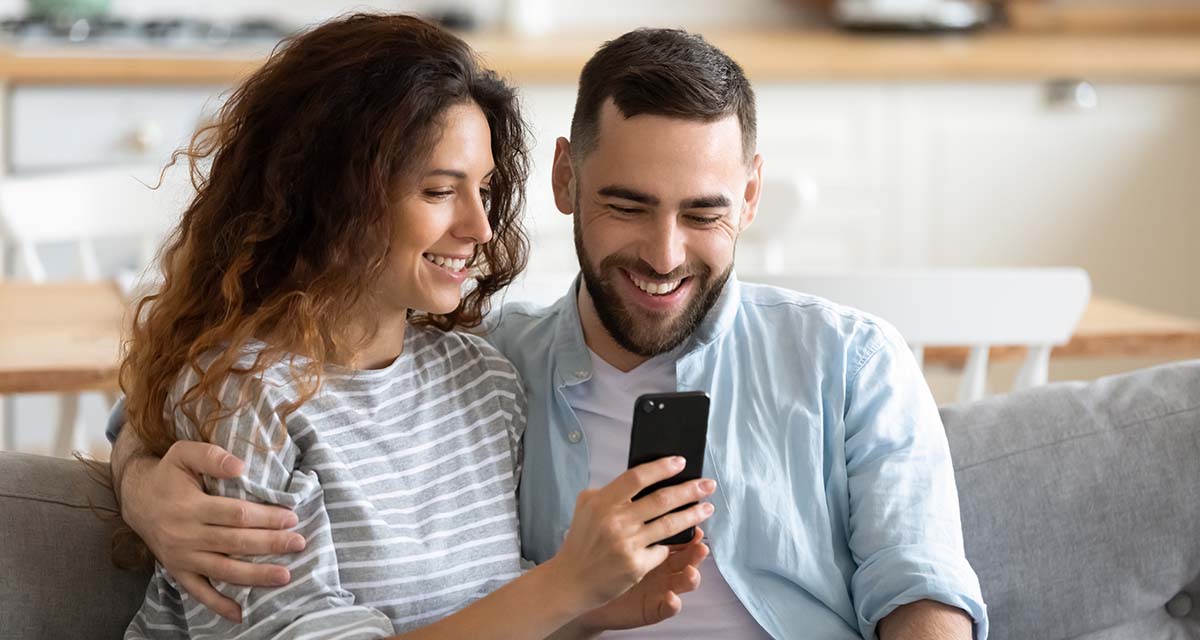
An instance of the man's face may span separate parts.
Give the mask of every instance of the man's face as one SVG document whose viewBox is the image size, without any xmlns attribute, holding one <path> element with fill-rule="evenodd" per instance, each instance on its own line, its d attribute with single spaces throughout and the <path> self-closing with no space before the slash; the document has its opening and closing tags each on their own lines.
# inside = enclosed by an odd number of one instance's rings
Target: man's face
<svg viewBox="0 0 1200 640">
<path fill-rule="evenodd" d="M 569 144 L 561 138 L 556 152 L 554 175 L 556 202 L 561 212 L 574 214 L 576 248 L 584 281 L 605 330 L 627 351 L 648 357 L 670 350 L 687 338 L 713 305 L 732 269 L 737 234 L 754 219 L 761 180 L 761 161 L 758 157 L 747 167 L 736 115 L 709 123 L 652 115 L 625 118 L 610 100 L 602 107 L 596 144 L 592 150 L 571 162 Z"/>
</svg>

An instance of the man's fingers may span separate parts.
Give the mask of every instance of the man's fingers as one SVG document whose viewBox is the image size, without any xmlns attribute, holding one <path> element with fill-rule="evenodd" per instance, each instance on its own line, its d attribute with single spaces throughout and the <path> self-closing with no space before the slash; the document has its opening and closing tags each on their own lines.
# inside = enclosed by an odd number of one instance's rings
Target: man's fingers
<svg viewBox="0 0 1200 640">
<path fill-rule="evenodd" d="M 286 567 L 265 563 L 255 563 L 231 559 L 225 555 L 207 552 L 199 554 L 196 564 L 200 565 L 197 572 L 214 580 L 241 586 L 264 587 L 282 586 L 290 582 L 290 573 Z"/>
<path fill-rule="evenodd" d="M 249 502 L 233 498 L 215 496 L 209 498 L 202 507 L 201 519 L 207 524 L 237 528 L 274 529 L 284 529 L 296 526 L 298 519 L 294 512 L 286 508 Z"/>
<path fill-rule="evenodd" d="M 180 585 L 193 597 L 209 609 L 231 622 L 238 623 L 242 622 L 241 610 L 237 603 L 223 596 L 211 586 L 208 580 L 202 576 L 188 572 L 174 572 L 173 576 Z"/>
<path fill-rule="evenodd" d="M 237 478 L 243 471 L 243 462 L 219 446 L 207 443 L 181 440 L 174 443 L 163 458 L 170 459 L 175 464 L 191 472 L 195 475 L 201 475 L 224 479 Z"/>
<path fill-rule="evenodd" d="M 210 526 L 204 528 L 200 545 L 200 550 L 232 555 L 248 556 L 263 555 L 279 555 L 298 552 L 305 548 L 305 538 L 298 533 L 265 529 L 241 529 L 218 526 Z"/>
<path fill-rule="evenodd" d="M 616 493 L 618 499 L 627 500 L 632 498 L 643 489 L 657 482 L 675 476 L 684 469 L 685 461 L 682 457 L 673 456 L 642 464 L 629 469 L 621 474 L 608 485 L 607 489 Z"/>
</svg>

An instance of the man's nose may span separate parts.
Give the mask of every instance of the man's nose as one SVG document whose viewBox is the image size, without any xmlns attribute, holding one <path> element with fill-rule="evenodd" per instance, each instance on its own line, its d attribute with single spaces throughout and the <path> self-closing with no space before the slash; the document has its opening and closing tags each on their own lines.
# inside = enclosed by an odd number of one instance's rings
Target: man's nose
<svg viewBox="0 0 1200 640">
<path fill-rule="evenodd" d="M 643 237 L 640 248 L 639 257 L 659 274 L 668 274 L 683 265 L 686 259 L 683 238 L 675 222 L 671 221 L 657 224 Z"/>
</svg>

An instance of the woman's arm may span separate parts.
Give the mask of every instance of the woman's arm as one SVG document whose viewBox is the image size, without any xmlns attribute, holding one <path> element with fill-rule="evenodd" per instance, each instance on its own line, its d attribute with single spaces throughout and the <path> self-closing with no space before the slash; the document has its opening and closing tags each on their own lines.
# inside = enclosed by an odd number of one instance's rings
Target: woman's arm
<svg viewBox="0 0 1200 640">
<path fill-rule="evenodd" d="M 582 492 L 577 501 L 573 521 L 558 555 L 450 617 L 397 637 L 404 640 L 464 637 L 510 640 L 542 638 L 590 637 L 602 631 L 600 619 L 595 627 L 580 617 L 626 593 L 668 559 L 670 548 L 652 543 L 699 524 L 713 513 L 711 504 L 702 503 L 673 514 L 671 509 L 706 498 L 716 488 L 706 481 L 698 480 L 660 490 L 634 503 L 633 498 L 643 488 L 676 475 L 684 466 L 680 458 L 666 458 L 630 469 L 601 489 Z"/>
</svg>

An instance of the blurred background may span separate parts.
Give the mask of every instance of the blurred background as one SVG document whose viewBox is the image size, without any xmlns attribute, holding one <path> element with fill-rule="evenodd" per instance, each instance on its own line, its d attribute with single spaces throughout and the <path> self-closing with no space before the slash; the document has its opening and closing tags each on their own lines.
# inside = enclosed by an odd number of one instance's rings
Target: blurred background
<svg viewBox="0 0 1200 640">
<path fill-rule="evenodd" d="M 225 92 L 259 64 L 280 39 L 318 21 L 354 9 L 418 12 L 460 32 L 490 64 L 521 87 L 536 138 L 536 168 L 529 187 L 527 220 L 534 239 L 531 272 L 551 280 L 575 268 L 570 220 L 553 209 L 547 172 L 556 136 L 567 135 L 578 71 L 597 46 L 633 26 L 682 26 L 702 33 L 741 63 L 756 86 L 766 187 L 759 219 L 739 244 L 738 272 L 776 277 L 818 271 L 885 273 L 915 270 L 1074 266 L 1090 276 L 1092 303 L 1071 344 L 1055 352 L 1049 379 L 1082 379 L 1200 354 L 1200 0 L 739 0 L 558 0 L 512 0 L 345 3 L 334 0 L 249 0 L 196 3 L 179 0 L 0 0 L 0 247 L 0 379 L 6 447 L 45 453 L 62 447 L 56 427 L 72 409 L 58 394 L 82 391 L 70 446 L 107 455 L 101 433 L 110 398 L 121 310 L 77 282 L 88 279 L 130 284 L 189 195 L 182 170 L 169 171 L 164 188 L 148 196 L 111 183 L 112 176 L 133 176 L 152 185 L 169 157 L 220 104 Z M 954 401 L 966 350 L 925 351 L 926 373 L 939 401 Z M 1006 391 L 1022 362 L 1018 354 L 993 351 L 988 390 Z M 81 354 L 85 363 L 56 368 Z"/>
</svg>

